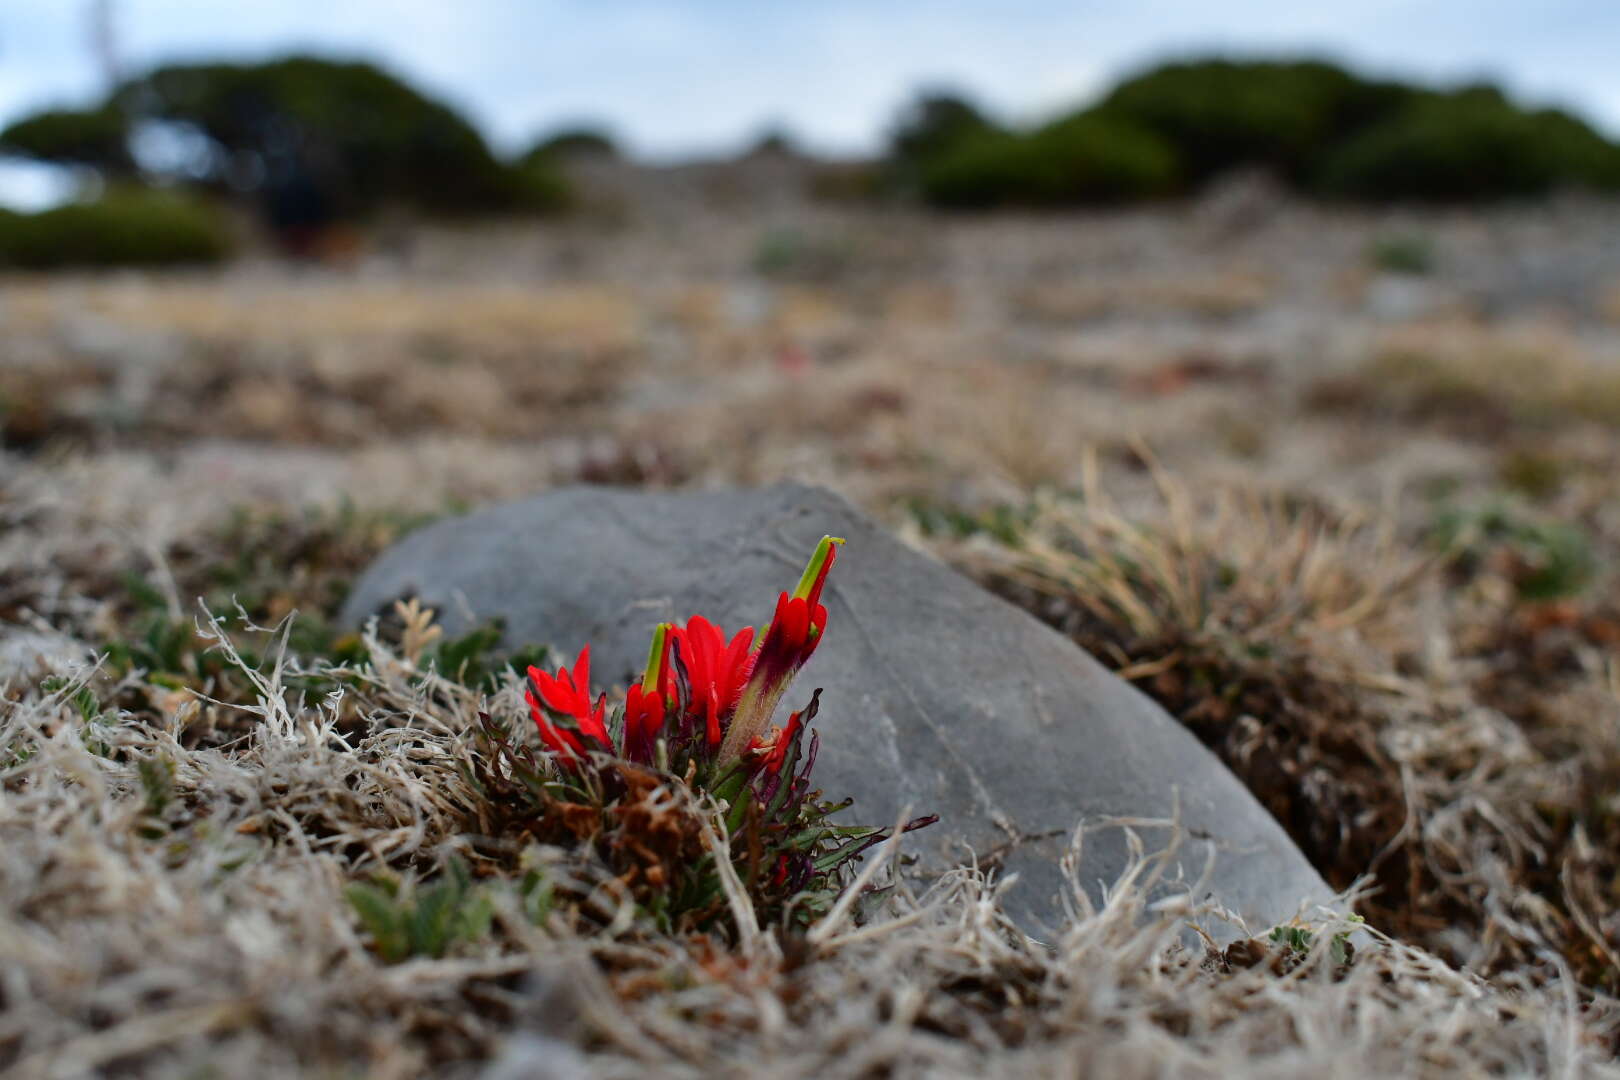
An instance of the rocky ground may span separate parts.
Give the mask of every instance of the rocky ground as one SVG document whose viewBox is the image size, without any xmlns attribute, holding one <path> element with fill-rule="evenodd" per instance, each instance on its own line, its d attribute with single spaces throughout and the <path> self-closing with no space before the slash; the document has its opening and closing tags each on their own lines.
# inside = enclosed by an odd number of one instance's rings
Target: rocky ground
<svg viewBox="0 0 1620 1080">
<path fill-rule="evenodd" d="M 735 196 L 700 175 L 669 205 L 603 206 L 567 224 L 419 230 L 380 235 L 351 266 L 296 267 L 250 258 L 218 274 L 11 278 L 0 293 L 0 953 L 22 959 L 0 971 L 0 1066 L 45 1076 L 121 1070 L 254 1072 L 551 1069 L 551 1075 L 1086 1073 L 1124 1075 L 1604 1072 L 1612 1067 L 1620 968 L 1620 479 L 1620 205 L 1571 201 L 1487 211 L 1336 211 L 1287 201 L 1254 180 L 1229 184 L 1195 204 L 1107 215 L 953 220 Z M 493 884 L 493 930 L 401 964 L 384 963 L 341 890 L 380 871 L 430 875 L 467 825 L 460 763 L 479 693 L 517 709 L 514 682 L 423 681 L 421 642 L 374 641 L 367 676 L 340 702 L 316 694 L 354 646 L 331 621 L 356 573 L 388 542 L 431 516 L 572 482 L 684 489 L 785 479 L 823 483 L 1063 631 L 1162 703 L 1235 769 L 1336 889 L 1363 888 L 1355 906 L 1376 932 L 1346 965 L 1326 923 L 1305 947 L 1201 954 L 1178 945 L 1179 911 L 1138 922 L 1132 887 L 1048 949 L 1002 924 L 991 887 L 969 875 L 805 948 L 764 934 L 690 940 L 528 907 Z M 238 620 L 221 630 L 240 662 L 199 631 L 195 599 L 268 628 L 296 608 L 285 651 Z"/>
</svg>

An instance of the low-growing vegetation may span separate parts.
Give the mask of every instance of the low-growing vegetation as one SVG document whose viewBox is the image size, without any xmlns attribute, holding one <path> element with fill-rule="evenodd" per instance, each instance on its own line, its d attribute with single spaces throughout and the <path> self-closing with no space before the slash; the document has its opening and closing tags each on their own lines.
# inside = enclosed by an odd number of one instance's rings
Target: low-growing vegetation
<svg viewBox="0 0 1620 1080">
<path fill-rule="evenodd" d="M 214 206 L 179 192 L 118 188 L 89 200 L 29 214 L 0 210 L 0 267 L 33 270 L 127 266 L 163 266 L 207 264 L 222 261 L 234 246 L 226 219 Z"/>
<path fill-rule="evenodd" d="M 1409 552 L 1383 522 L 1355 520 L 1310 502 L 1196 498 L 1168 478 L 1160 478 L 1163 507 L 1148 520 L 1127 517 L 1094 485 L 1077 497 L 1041 500 L 1014 525 L 991 528 L 999 543 L 955 548 L 955 558 L 988 584 L 1054 625 L 1158 700 L 1216 751 L 1284 825 L 1333 885 L 1345 889 L 1372 873 L 1379 884 L 1359 904 L 1372 923 L 1470 966 L 1491 969 L 1536 965 L 1548 947 L 1592 984 L 1620 988 L 1606 916 L 1620 900 L 1611 846 L 1591 842 L 1620 826 L 1609 798 L 1620 767 L 1611 701 L 1597 715 L 1524 713 L 1524 700 L 1510 701 L 1492 667 L 1504 642 L 1477 633 L 1486 623 L 1509 635 L 1537 625 L 1581 627 L 1596 612 L 1583 604 L 1550 616 L 1540 604 L 1580 596 L 1594 573 L 1590 548 L 1576 527 L 1518 516 L 1503 506 L 1441 512 L 1432 530 L 1433 555 Z M 1453 609 L 1454 633 L 1486 666 L 1472 674 L 1425 658 L 1424 628 L 1414 614 L 1448 582 L 1507 583 Z M 1531 922 L 1490 899 L 1505 880 L 1536 897 Z M 1556 723 L 1562 740 L 1515 737 L 1513 721 L 1478 706 L 1487 701 L 1535 727 Z M 1563 680 L 1603 675 L 1574 660 Z"/>
<path fill-rule="evenodd" d="M 1319 207 L 1262 184 L 1225 186 L 1197 204 L 1067 216 L 928 216 L 822 204 L 725 213 L 671 183 L 654 229 L 625 221 L 417 229 L 385 274 L 254 265 L 220 273 L 19 274 L 6 283 L 0 412 L 0 1070 L 23 1075 L 970 1075 L 1614 1075 L 1620 970 L 1620 625 L 1617 431 L 1605 398 L 1620 339 L 1606 306 L 1616 209 L 1596 199 L 1451 211 Z M 1070 916 L 1036 942 L 1009 921 L 992 850 L 936 881 L 917 880 L 886 841 L 802 896 L 750 836 L 716 809 L 717 770 L 664 768 L 615 685 L 563 698 L 577 655 L 501 647 L 502 629 L 403 605 L 363 631 L 335 622 L 351 582 L 379 552 L 428 518 L 575 482 L 707 488 L 790 479 L 822 482 L 1071 638 L 1155 700 L 1224 760 L 1347 899 L 1284 926 L 1235 926 L 1206 895 L 1156 900 L 1187 850 L 1137 862 L 1097 906 L 1072 882 Z M 814 702 L 815 657 L 752 753 Z M 1082 848 L 1117 828 L 1175 838 L 1173 821 L 1074 822 Z M 669 733 L 690 720 L 692 698 L 660 690 L 662 661 L 651 679 Z M 1420 237 L 1428 268 L 1394 276 L 1416 260 L 1381 243 Z M 878 826 L 854 805 L 824 823 Z"/>
<path fill-rule="evenodd" d="M 1605 360 L 1588 356 L 1564 330 L 1548 323 L 1530 323 L 1484 332 L 1462 320 L 1431 320 L 1384 333 L 1358 372 L 1324 377 L 1308 390 L 1307 404 L 1320 411 L 1345 411 L 1373 417 L 1438 425 L 1462 435 L 1488 439 L 1509 432 L 1545 433 L 1576 422 L 1612 429 L 1620 426 L 1620 370 Z"/>
<path fill-rule="evenodd" d="M 1417 1051 L 1433 1069 L 1483 1069 L 1556 1060 L 1594 1067 L 1607 1053 L 1608 1012 L 1469 976 L 1352 919 L 1319 918 L 1196 949 L 1184 944 L 1182 919 L 1220 920 L 1213 908 L 1146 906 L 1142 897 L 1173 853 L 1139 863 L 1097 909 L 1075 883 L 1073 920 L 1053 942 L 1030 942 L 998 912 L 996 882 L 964 869 L 927 889 L 889 875 L 892 853 L 875 847 L 854 892 L 784 922 L 744 873 L 754 857 L 746 844 L 684 923 L 658 902 L 652 871 L 715 873 L 702 857 L 735 822 L 682 796 L 669 777 L 640 791 L 657 773 L 610 755 L 546 767 L 539 754 L 566 744 L 564 680 L 544 684 L 513 666 L 481 689 L 443 666 L 431 613 L 407 606 L 385 636 L 369 633 L 348 657 L 294 631 L 298 617 L 271 630 L 238 618 L 194 617 L 195 639 L 238 686 L 181 663 L 176 679 L 152 682 L 143 670 L 12 679 L 0 723 L 1 939 L 30 989 L 6 1004 L 16 1023 L 0 1031 L 0 1062 L 23 1072 L 100 1069 L 163 1073 L 227 1060 L 272 1077 L 353 1064 L 415 1074 L 489 1062 L 524 1070 L 565 1060 L 599 1075 L 762 1068 L 782 1075 L 899 1069 L 1042 1071 L 1061 1062 L 1112 1071 L 1193 1053 L 1223 1070 L 1346 1057 L 1399 1072 Z M 331 566 L 371 527 L 352 515 L 311 541 L 308 559 Z M 1356 1025 L 1298 1026 L 1296 1010 L 1339 1017 L 1354 1002 Z M 616 751 L 635 737 L 629 713 L 608 725 Z M 628 785 L 613 801 L 591 804 L 593 783 Z M 57 510 L 6 501 L 41 527 Z M 541 720 L 541 741 L 516 735 L 531 711 Z M 79 1007 L 85 977 L 98 985 L 95 1012 Z M 1466 1043 L 1443 1033 L 1458 1022 L 1478 1025 Z M 1321 615 L 1342 615 L 1345 595 L 1325 601 Z"/>
</svg>

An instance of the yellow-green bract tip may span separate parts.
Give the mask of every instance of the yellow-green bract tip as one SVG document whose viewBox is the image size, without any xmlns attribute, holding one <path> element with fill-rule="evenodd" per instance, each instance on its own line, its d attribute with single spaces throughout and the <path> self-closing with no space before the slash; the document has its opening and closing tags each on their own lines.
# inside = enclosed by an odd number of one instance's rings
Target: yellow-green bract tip
<svg viewBox="0 0 1620 1080">
<path fill-rule="evenodd" d="M 671 623 L 664 622 L 657 625 L 654 632 L 644 676 L 641 684 L 643 692 L 653 692 L 658 689 L 662 671 L 662 665 L 665 642 Z"/>
<path fill-rule="evenodd" d="M 807 598 L 831 556 L 834 545 L 841 545 L 846 542 L 844 538 L 824 535 L 818 543 L 813 554 L 792 594 L 796 598 Z"/>
</svg>

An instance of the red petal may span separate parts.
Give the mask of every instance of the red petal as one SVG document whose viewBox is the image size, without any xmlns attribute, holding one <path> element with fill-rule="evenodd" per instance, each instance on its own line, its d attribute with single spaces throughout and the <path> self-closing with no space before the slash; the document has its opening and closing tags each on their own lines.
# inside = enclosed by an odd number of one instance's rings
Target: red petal
<svg viewBox="0 0 1620 1080">
<path fill-rule="evenodd" d="M 814 616 L 809 624 L 811 632 L 807 632 L 807 639 L 803 648 L 802 657 L 807 660 L 813 653 L 819 645 L 824 632 L 828 616 L 827 609 L 821 605 L 817 605 Z"/>
<path fill-rule="evenodd" d="M 711 749 L 718 746 L 721 742 L 720 715 L 720 705 L 717 695 L 711 687 L 706 700 L 706 742 Z"/>
<path fill-rule="evenodd" d="M 588 643 L 582 648 L 573 671 L 573 682 L 575 691 L 582 697 L 588 696 L 590 683 L 589 674 L 590 647 Z"/>
<path fill-rule="evenodd" d="M 807 602 L 801 598 L 792 598 L 786 607 L 783 630 L 784 640 L 794 649 L 801 649 L 805 642 L 810 622 L 810 615 Z"/>
<path fill-rule="evenodd" d="M 570 689 L 559 678 L 555 678 L 535 668 L 530 668 L 530 674 L 540 693 L 541 698 L 547 706 L 557 711 L 572 714 L 575 710 L 575 698 Z M 559 669 L 559 676 L 566 677 L 566 672 Z"/>
<path fill-rule="evenodd" d="M 840 545 L 835 543 L 827 546 L 827 557 L 820 570 L 808 594 L 808 604 L 813 605 L 818 605 L 820 596 L 827 577 L 836 559 Z"/>
<path fill-rule="evenodd" d="M 582 748 L 577 739 L 570 733 L 555 726 L 546 715 L 539 703 L 530 692 L 526 696 L 539 733 L 546 747 L 566 762 L 576 760 L 582 756 Z"/>
</svg>

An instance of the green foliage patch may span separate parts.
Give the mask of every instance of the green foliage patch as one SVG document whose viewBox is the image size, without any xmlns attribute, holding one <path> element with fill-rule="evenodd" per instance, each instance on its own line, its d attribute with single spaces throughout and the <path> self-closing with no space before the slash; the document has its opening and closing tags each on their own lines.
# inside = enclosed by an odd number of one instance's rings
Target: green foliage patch
<svg viewBox="0 0 1620 1080">
<path fill-rule="evenodd" d="M 1242 168 L 1262 168 L 1305 192 L 1331 198 L 1462 202 L 1543 195 L 1558 187 L 1620 189 L 1620 148 L 1564 110 L 1522 108 L 1488 85 L 1443 92 L 1416 84 L 1366 78 L 1330 62 L 1204 58 L 1160 64 L 1118 83 L 1099 103 L 1031 131 L 1005 131 L 987 122 L 970 103 L 951 96 L 926 97 L 908 109 L 891 142 L 891 160 L 900 171 L 915 173 L 923 197 L 938 206 L 975 209 L 1008 205 L 1041 206 L 1115 202 L 1195 189 L 1224 172 Z"/>
<path fill-rule="evenodd" d="M 921 184 L 925 198 L 937 206 L 966 209 L 985 209 L 1011 205 L 1042 208 L 1129 201 L 1168 194 L 1177 186 L 1178 164 L 1172 147 L 1150 131 L 1103 113 L 1089 112 L 1073 116 L 1026 134 L 994 132 L 965 139 L 923 169 Z"/>
<path fill-rule="evenodd" d="M 1469 577 L 1488 564 L 1502 571 L 1512 583 L 1522 601 L 1549 601 L 1580 594 L 1596 574 L 1597 564 L 1590 535 L 1574 524 L 1535 516 L 1509 500 L 1495 500 L 1475 507 L 1445 507 L 1437 513 L 1431 532 L 1433 543 L 1450 557 L 1455 571 Z"/>
<path fill-rule="evenodd" d="M 0 152 L 56 163 L 82 165 L 98 169 L 109 175 L 128 175 L 134 172 L 134 162 L 129 149 L 129 125 L 123 111 L 104 104 L 97 108 L 82 110 L 50 109 L 24 117 L 0 131 Z"/>
<path fill-rule="evenodd" d="M 371 935 L 373 949 L 384 960 L 393 964 L 415 956 L 440 958 L 457 944 L 475 942 L 489 935 L 494 908 L 486 892 L 474 884 L 469 870 L 462 858 L 449 858 L 444 874 L 429 883 L 390 874 L 379 874 L 370 881 L 350 884 L 344 892 L 365 930 Z"/>
<path fill-rule="evenodd" d="M 206 202 L 179 192 L 120 187 L 92 201 L 72 203 L 41 212 L 27 214 L 0 210 L 0 265 L 32 270 L 78 267 L 159 266 L 215 263 L 230 253 L 232 241 L 225 219 Z"/>
<path fill-rule="evenodd" d="M 1492 88 L 1478 88 L 1456 93 L 1421 97 L 1397 113 L 1355 135 L 1326 155 L 1317 170 L 1316 185 L 1324 194 L 1368 200 L 1409 199 L 1431 201 L 1463 201 L 1543 195 L 1563 184 L 1610 190 L 1620 186 L 1620 150 L 1573 116 L 1553 110 L 1530 112 L 1517 107 Z"/>
</svg>

